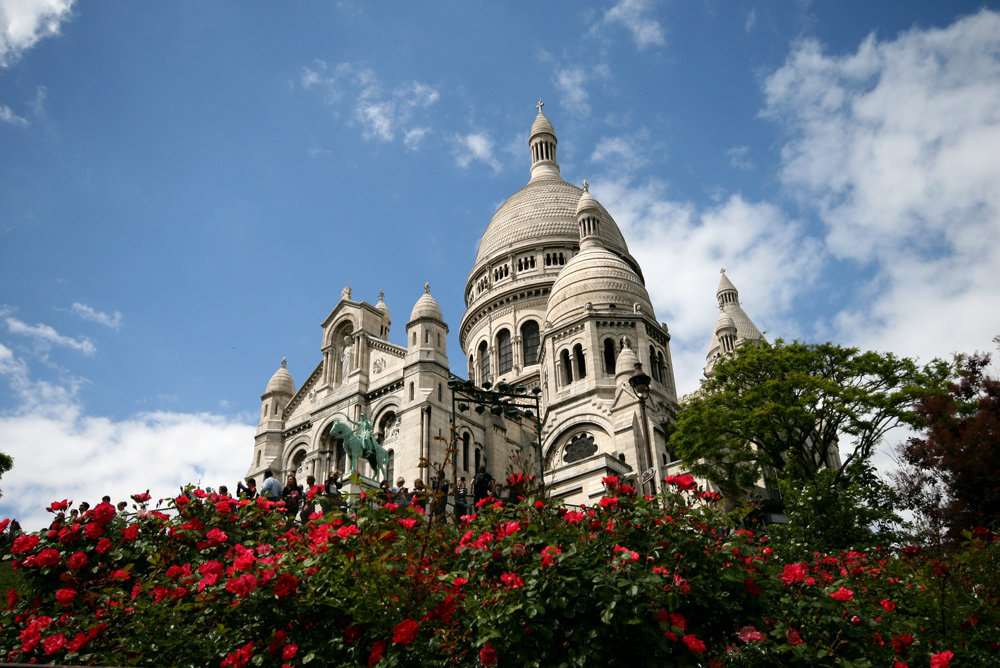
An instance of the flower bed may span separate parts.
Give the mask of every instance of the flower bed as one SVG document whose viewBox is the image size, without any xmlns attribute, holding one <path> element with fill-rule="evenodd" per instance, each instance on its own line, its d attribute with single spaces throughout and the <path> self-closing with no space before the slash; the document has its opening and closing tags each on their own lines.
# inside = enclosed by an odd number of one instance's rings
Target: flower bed
<svg viewBox="0 0 1000 668">
<path fill-rule="evenodd" d="M 457 525 L 426 522 L 419 509 L 360 502 L 351 513 L 317 516 L 303 527 L 290 525 L 269 501 L 238 501 L 193 489 L 171 501 L 172 515 L 146 510 L 123 516 L 101 503 L 76 522 L 15 539 L 8 556 L 25 584 L 20 592 L 10 591 L 0 619 L 0 661 L 75 664 L 185 666 L 377 665 L 386 666 L 483 665 L 708 665 L 975 666 L 998 662 L 998 548 L 993 533 L 979 528 L 961 551 L 944 561 L 908 547 L 901 554 L 844 552 L 797 563 L 779 563 L 763 537 L 731 529 L 728 518 L 683 480 L 675 479 L 662 496 L 642 498 L 610 478 L 606 497 L 592 508 L 567 508 L 532 498 L 511 506 L 488 500 Z"/>
</svg>

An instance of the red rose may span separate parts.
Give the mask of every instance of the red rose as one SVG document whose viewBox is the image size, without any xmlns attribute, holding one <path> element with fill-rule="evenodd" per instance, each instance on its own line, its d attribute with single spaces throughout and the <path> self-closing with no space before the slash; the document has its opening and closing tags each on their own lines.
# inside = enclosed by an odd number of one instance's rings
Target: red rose
<svg viewBox="0 0 1000 668">
<path fill-rule="evenodd" d="M 786 632 L 786 640 L 789 645 L 794 645 L 801 644 L 803 641 L 801 637 L 798 632 L 794 629 L 789 628 Z"/>
<path fill-rule="evenodd" d="M 218 528 L 214 528 L 207 532 L 206 537 L 210 540 L 217 543 L 225 543 L 228 539 L 227 534 Z"/>
<path fill-rule="evenodd" d="M 954 656 L 954 652 L 948 651 L 931 655 L 930 668 L 950 668 L 950 661 Z"/>
<path fill-rule="evenodd" d="M 123 532 L 123 536 L 124 540 L 129 541 L 135 540 L 138 535 L 139 529 L 138 525 L 133 524 L 127 527 Z"/>
<path fill-rule="evenodd" d="M 377 664 L 381 659 L 387 646 L 386 640 L 379 640 L 374 643 L 367 662 L 367 666 L 371 667 Z"/>
<path fill-rule="evenodd" d="M 104 554 L 112 549 L 112 545 L 111 541 L 107 538 L 101 538 L 98 542 L 96 547 L 96 551 L 100 554 Z"/>
<path fill-rule="evenodd" d="M 786 584 L 790 584 L 803 581 L 808 576 L 803 563 L 796 563 L 794 564 L 788 564 L 784 566 L 781 578 Z"/>
<path fill-rule="evenodd" d="M 744 578 L 744 586 L 746 593 L 755 596 L 761 596 L 761 590 L 759 586 L 753 579 L 749 578 Z"/>
<path fill-rule="evenodd" d="M 682 637 L 681 641 L 692 651 L 699 654 L 704 652 L 706 648 L 704 642 L 696 638 L 695 634 L 689 634 Z"/>
<path fill-rule="evenodd" d="M 298 646 L 293 644 L 289 644 L 284 647 L 282 654 L 282 660 L 286 662 L 291 660 L 297 654 Z"/>
<path fill-rule="evenodd" d="M 480 661 L 483 666 L 493 666 L 498 664 L 498 657 L 497 650 L 487 641 L 480 651 L 479 655 Z"/>
<path fill-rule="evenodd" d="M 888 599 L 884 599 L 880 601 L 880 605 L 887 611 L 891 611 L 895 609 L 895 603 Z"/>
<path fill-rule="evenodd" d="M 18 553 L 30 551 L 36 547 L 40 541 L 39 536 L 32 534 L 30 535 L 19 535 L 14 541 L 11 550 L 12 553 Z"/>
<path fill-rule="evenodd" d="M 840 601 L 847 601 L 853 599 L 853 591 L 847 589 L 843 587 L 839 587 L 838 591 L 830 593 L 830 597 Z"/>
<path fill-rule="evenodd" d="M 514 573 L 505 573 L 500 576 L 502 582 L 509 588 L 518 588 L 526 586 L 524 582 L 520 577 L 520 576 Z"/>
<path fill-rule="evenodd" d="M 393 642 L 398 644 L 405 645 L 412 643 L 416 636 L 418 631 L 418 623 L 411 619 L 405 619 L 393 629 Z"/>
<path fill-rule="evenodd" d="M 69 606 L 73 601 L 77 593 L 75 590 L 67 588 L 62 588 L 56 592 L 55 596 L 58 603 L 63 606 Z"/>
<path fill-rule="evenodd" d="M 60 651 L 67 643 L 66 637 L 60 633 L 49 637 L 42 643 L 45 653 L 50 655 Z"/>
<path fill-rule="evenodd" d="M 103 524 L 92 522 L 86 525 L 84 529 L 84 535 L 93 540 L 102 536 L 104 532 Z"/>
<path fill-rule="evenodd" d="M 67 510 L 69 504 L 68 500 L 64 500 L 56 502 L 53 502 L 50 506 L 46 508 L 47 511 L 52 512 L 63 511 Z"/>
<path fill-rule="evenodd" d="M 278 598 L 282 598 L 294 593 L 297 587 L 299 580 L 290 574 L 284 573 L 277 578 L 274 588 L 274 593 Z"/>
<path fill-rule="evenodd" d="M 87 564 L 88 559 L 86 555 L 82 552 L 77 552 L 71 556 L 68 563 L 70 569 L 77 570 L 83 567 Z"/>
<path fill-rule="evenodd" d="M 35 559 L 34 564 L 39 567 L 52 566 L 60 562 L 60 555 L 58 551 L 52 548 L 47 548 L 40 552 Z"/>
<path fill-rule="evenodd" d="M 244 573 L 230 580 L 226 584 L 226 589 L 238 597 L 243 597 L 253 591 L 257 586 L 257 578 L 253 575 L 248 573 Z"/>
</svg>

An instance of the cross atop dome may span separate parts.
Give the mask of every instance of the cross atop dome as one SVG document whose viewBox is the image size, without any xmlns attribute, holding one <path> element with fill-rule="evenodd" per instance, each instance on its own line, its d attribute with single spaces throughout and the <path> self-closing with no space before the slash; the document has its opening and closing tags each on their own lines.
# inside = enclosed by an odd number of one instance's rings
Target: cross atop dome
<svg viewBox="0 0 1000 668">
<path fill-rule="evenodd" d="M 542 107 L 543 109 L 545 103 L 540 99 L 539 100 L 536 106 L 538 110 L 539 114 L 542 114 Z"/>
<path fill-rule="evenodd" d="M 585 192 L 589 192 L 589 184 L 588 182 L 585 178 L 582 183 L 583 189 Z"/>
</svg>

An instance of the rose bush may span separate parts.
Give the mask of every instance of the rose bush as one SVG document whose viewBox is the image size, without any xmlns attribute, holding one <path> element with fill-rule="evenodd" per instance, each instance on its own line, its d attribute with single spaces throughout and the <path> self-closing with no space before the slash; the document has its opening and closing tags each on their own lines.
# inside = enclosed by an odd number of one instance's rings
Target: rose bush
<svg viewBox="0 0 1000 668">
<path fill-rule="evenodd" d="M 510 506 L 488 498 L 458 525 L 428 523 L 419 508 L 358 501 L 349 513 L 329 513 L 297 527 L 267 501 L 238 501 L 192 488 L 169 502 L 170 513 L 147 510 L 148 496 L 136 495 L 139 512 L 122 516 L 100 503 L 76 521 L 15 539 L 8 557 L 25 585 L 9 592 L 0 620 L 0 661 L 116 665 L 238 666 L 327 665 L 433 666 L 448 665 L 584 666 L 616 664 L 698 666 L 822 665 L 857 666 L 992 665 L 1000 659 L 998 543 L 990 530 L 970 532 L 962 549 L 946 559 L 908 547 L 896 555 L 878 550 L 816 555 L 790 564 L 777 559 L 765 537 L 733 528 L 727 516 L 685 479 L 675 478 L 658 497 L 645 497 L 607 477 L 603 501 L 585 508 L 563 507 L 535 497 Z"/>
</svg>

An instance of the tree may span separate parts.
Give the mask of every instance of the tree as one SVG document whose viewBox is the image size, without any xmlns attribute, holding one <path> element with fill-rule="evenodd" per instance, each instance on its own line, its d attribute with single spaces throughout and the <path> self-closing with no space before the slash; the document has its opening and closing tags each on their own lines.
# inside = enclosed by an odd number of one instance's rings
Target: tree
<svg viewBox="0 0 1000 668">
<path fill-rule="evenodd" d="M 775 534 L 787 538 L 786 552 L 791 555 L 821 544 L 822 549 L 862 548 L 893 542 L 899 518 L 893 511 L 888 486 L 875 475 L 870 461 L 877 445 L 892 427 L 917 424 L 916 400 L 946 383 L 950 366 L 937 360 L 921 368 L 913 359 L 828 344 L 786 343 L 782 340 L 744 347 L 718 361 L 711 377 L 705 380 L 699 392 L 682 407 L 667 445 L 692 471 L 717 485 L 728 498 L 745 498 L 762 481 L 781 490 L 789 525 Z"/>
<path fill-rule="evenodd" d="M 911 438 L 897 450 L 902 468 L 894 477 L 902 507 L 912 510 L 931 539 L 937 541 L 947 537 L 959 539 L 963 530 L 982 525 L 996 525 L 1000 518 L 1000 380 L 986 375 L 985 371 L 990 361 L 990 355 L 979 354 L 957 358 L 958 378 L 943 390 L 926 396 L 916 405 L 924 430 L 923 436 Z"/>
<path fill-rule="evenodd" d="M 780 340 L 745 347 L 719 360 L 711 377 L 705 380 L 698 394 L 682 406 L 667 446 L 695 471 L 718 485 L 726 493 L 737 496 L 761 480 L 780 476 L 793 480 L 816 480 L 819 471 L 830 466 L 838 470 L 829 483 L 837 485 L 854 462 L 867 461 L 887 431 L 901 424 L 917 424 L 914 402 L 931 388 L 941 387 L 948 377 L 948 365 L 937 360 L 922 368 L 912 359 L 829 344 L 786 343 Z M 847 453 L 841 462 L 838 451 Z"/>
<path fill-rule="evenodd" d="M 0 452 L 0 477 L 11 469 L 13 465 L 13 458 L 6 454 Z M 2 496 L 2 491 L 0 491 L 0 496 Z"/>
</svg>

